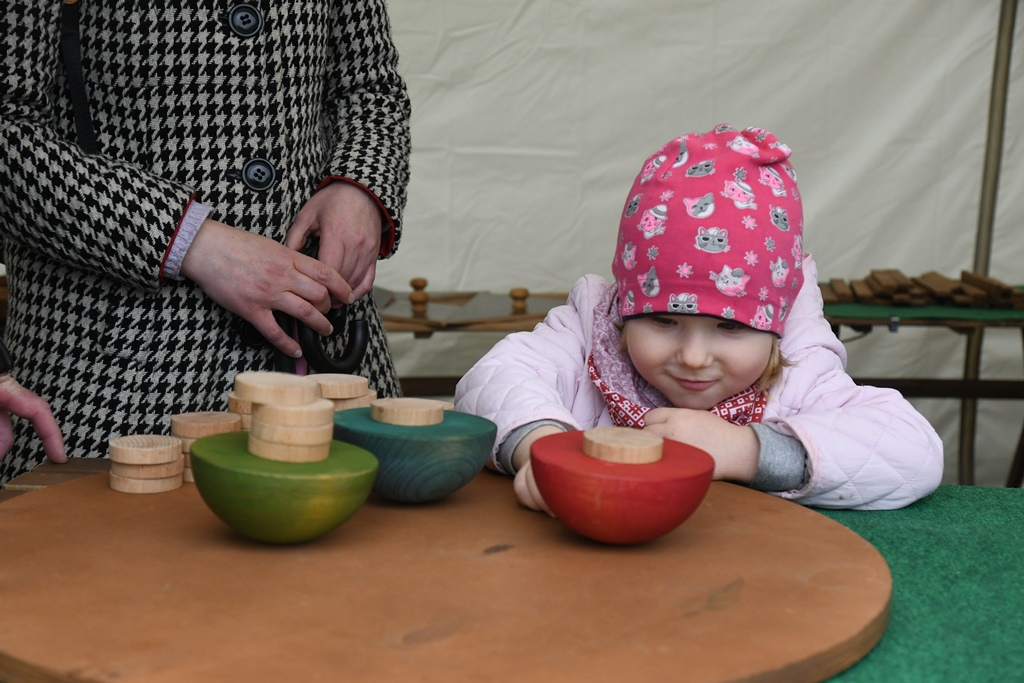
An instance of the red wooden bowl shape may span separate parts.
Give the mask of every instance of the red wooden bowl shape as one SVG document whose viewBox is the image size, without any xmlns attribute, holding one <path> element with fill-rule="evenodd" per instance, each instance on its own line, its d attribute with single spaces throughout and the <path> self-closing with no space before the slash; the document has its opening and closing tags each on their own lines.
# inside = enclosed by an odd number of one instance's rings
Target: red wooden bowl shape
<svg viewBox="0 0 1024 683">
<path fill-rule="evenodd" d="M 713 458 L 704 451 L 679 442 L 663 440 L 661 460 L 640 464 L 609 462 L 589 456 L 583 451 L 584 431 L 571 431 L 538 439 L 531 448 L 532 469 L 539 492 L 554 514 L 573 530 L 588 538 L 610 544 L 637 544 L 655 539 L 677 528 L 698 508 L 710 487 L 714 466 Z"/>
</svg>

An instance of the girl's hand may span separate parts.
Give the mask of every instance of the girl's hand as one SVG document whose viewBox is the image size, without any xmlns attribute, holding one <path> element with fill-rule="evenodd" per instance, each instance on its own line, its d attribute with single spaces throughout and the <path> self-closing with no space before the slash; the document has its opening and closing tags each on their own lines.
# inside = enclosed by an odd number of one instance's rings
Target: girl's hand
<svg viewBox="0 0 1024 683">
<path fill-rule="evenodd" d="M 520 503 L 527 508 L 537 511 L 542 511 L 552 517 L 555 516 L 544 501 L 537 487 L 532 471 L 532 465 L 528 460 L 525 464 L 517 473 L 514 480 L 514 489 Z"/>
<path fill-rule="evenodd" d="M 656 408 L 644 415 L 645 426 L 644 430 L 664 438 L 688 444 L 709 453 L 715 461 L 714 479 L 720 479 L 748 483 L 752 482 L 757 473 L 760 445 L 756 434 L 752 428 L 734 425 L 708 411 L 679 408 Z"/>
</svg>

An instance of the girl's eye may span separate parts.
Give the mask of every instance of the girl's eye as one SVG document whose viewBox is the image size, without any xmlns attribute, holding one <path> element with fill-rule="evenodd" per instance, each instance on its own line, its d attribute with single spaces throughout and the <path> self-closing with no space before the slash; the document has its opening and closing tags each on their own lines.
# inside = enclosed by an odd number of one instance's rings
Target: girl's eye
<svg viewBox="0 0 1024 683">
<path fill-rule="evenodd" d="M 742 327 L 740 324 L 732 322 L 721 322 L 719 325 L 719 329 L 726 331 L 735 331 L 741 329 Z"/>
<path fill-rule="evenodd" d="M 661 326 L 670 326 L 675 324 L 675 320 L 671 318 L 667 317 L 662 317 L 653 317 L 652 320 L 656 325 Z"/>
</svg>

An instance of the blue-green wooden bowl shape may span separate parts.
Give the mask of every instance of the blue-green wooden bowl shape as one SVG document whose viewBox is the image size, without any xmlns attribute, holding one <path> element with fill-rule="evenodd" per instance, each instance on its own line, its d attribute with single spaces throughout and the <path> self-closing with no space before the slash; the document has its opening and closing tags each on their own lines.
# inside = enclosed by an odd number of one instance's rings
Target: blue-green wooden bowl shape
<svg viewBox="0 0 1024 683">
<path fill-rule="evenodd" d="M 434 425 L 416 426 L 395 425 L 373 421 L 369 408 L 357 408 L 335 412 L 335 439 L 362 447 L 374 454 L 381 463 L 373 489 L 378 495 L 393 501 L 407 503 L 420 503 L 438 500 L 466 485 L 483 467 L 494 444 L 497 428 L 493 422 L 477 416 L 453 411 L 445 411 L 443 422 Z"/>
<path fill-rule="evenodd" d="M 199 438 L 191 446 L 191 463 L 195 484 L 203 500 L 216 516 L 237 532 L 259 541 L 277 544 L 293 544 L 315 539 L 331 531 L 349 519 L 368 498 L 378 467 L 377 459 L 368 451 L 350 444 L 332 442 L 328 459 L 313 463 L 290 463 L 274 461 L 252 455 L 247 451 L 247 432 L 235 432 Z"/>
</svg>

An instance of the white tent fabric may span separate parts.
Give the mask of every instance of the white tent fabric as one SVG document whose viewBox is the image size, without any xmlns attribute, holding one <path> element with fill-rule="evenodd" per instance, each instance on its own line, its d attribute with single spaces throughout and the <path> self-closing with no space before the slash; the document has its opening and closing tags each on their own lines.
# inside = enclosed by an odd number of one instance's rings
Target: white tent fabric
<svg viewBox="0 0 1024 683">
<path fill-rule="evenodd" d="M 431 291 L 504 291 L 519 285 L 536 292 L 567 291 L 576 277 L 590 271 L 608 276 L 617 222 L 629 185 L 645 157 L 664 142 L 685 132 L 707 130 L 719 122 L 768 128 L 791 147 L 805 203 L 805 248 L 815 255 L 822 278 L 862 278 L 873 268 L 897 268 L 911 276 L 934 270 L 954 278 L 972 267 L 999 6 L 998 0 L 647 0 L 638 4 L 612 0 L 390 0 L 391 22 L 414 105 L 412 174 L 404 240 L 396 257 L 378 267 L 378 285 L 407 291 L 410 277 L 426 277 Z M 1024 125 L 1024 20 L 1016 21 L 1000 186 L 989 274 L 1006 282 L 1024 283 Z M 964 341 L 952 331 L 903 328 L 895 334 L 879 331 L 848 344 L 851 375 L 954 378 L 963 371 Z M 426 341 L 395 333 L 391 340 L 402 376 L 461 374 L 501 336 L 487 333 L 437 334 Z M 979 401 L 977 484 L 1002 485 L 1020 432 L 1024 401 Z M 1015 330 L 989 330 L 983 351 L 982 378 L 1019 379 L 1024 375 L 1021 334 Z M 914 399 L 943 437 L 947 454 L 947 482 L 955 482 L 959 407 L 955 400 Z"/>
</svg>

